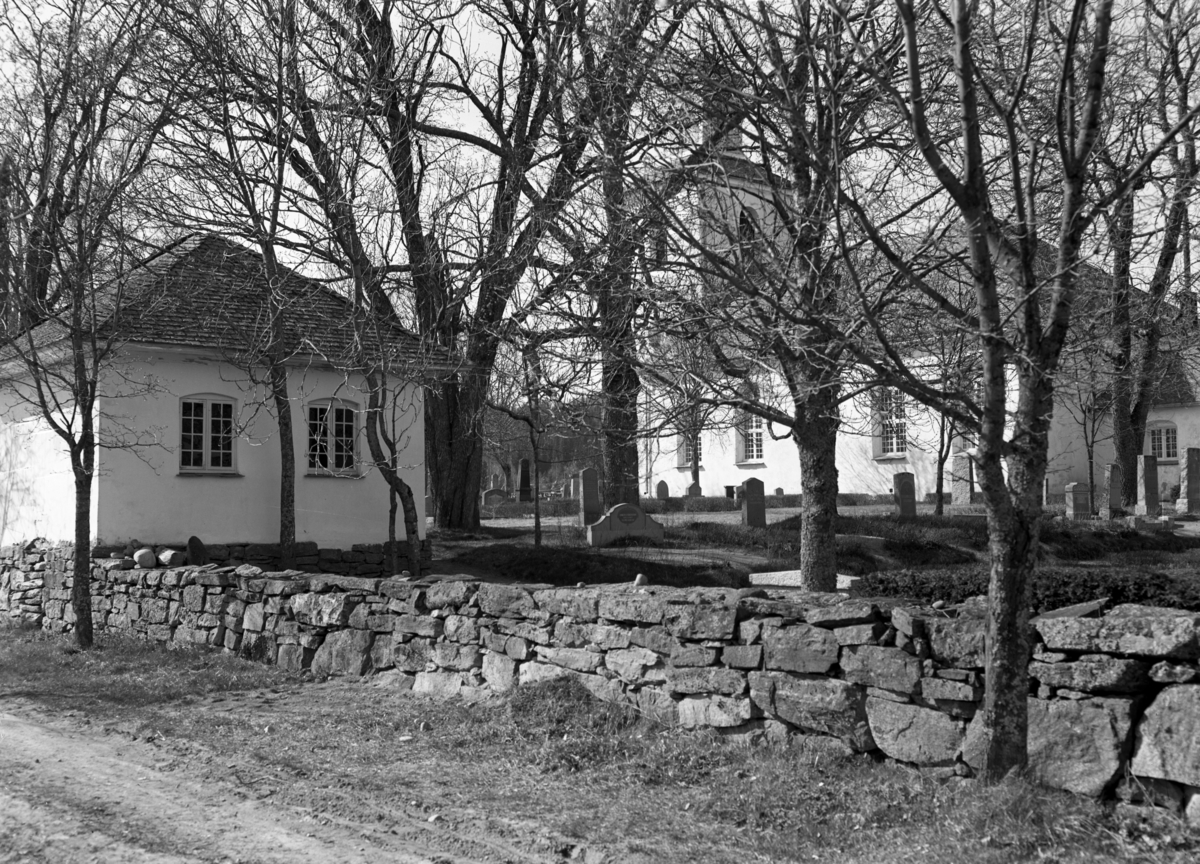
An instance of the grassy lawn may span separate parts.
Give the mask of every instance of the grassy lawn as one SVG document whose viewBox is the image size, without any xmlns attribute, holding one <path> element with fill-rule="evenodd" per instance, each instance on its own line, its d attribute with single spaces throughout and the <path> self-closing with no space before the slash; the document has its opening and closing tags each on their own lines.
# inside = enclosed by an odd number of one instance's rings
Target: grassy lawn
<svg viewBox="0 0 1200 864">
<path fill-rule="evenodd" d="M 508 836 L 544 836 L 606 849 L 606 861 L 655 862 L 837 861 L 1012 862 L 1194 861 L 1200 853 L 1200 834 L 1164 813 L 1136 814 L 1014 780 L 993 788 L 957 779 L 943 780 L 894 764 L 824 754 L 803 745 L 748 748 L 714 736 L 665 728 L 620 707 L 598 702 L 574 682 L 549 682 L 479 702 L 433 702 L 390 688 L 361 683 L 302 683 L 281 672 L 202 650 L 165 650 L 134 641 L 104 637 L 100 650 L 81 655 L 59 637 L 0 629 L 0 698 L 19 696 L 48 708 L 116 721 L 136 734 L 155 730 L 157 747 L 194 766 L 237 762 L 256 796 L 338 817 L 385 822 L 390 807 L 418 807 L 447 820 L 477 820 Z M 265 703 L 242 690 L 265 687 L 280 695 Z"/>
</svg>

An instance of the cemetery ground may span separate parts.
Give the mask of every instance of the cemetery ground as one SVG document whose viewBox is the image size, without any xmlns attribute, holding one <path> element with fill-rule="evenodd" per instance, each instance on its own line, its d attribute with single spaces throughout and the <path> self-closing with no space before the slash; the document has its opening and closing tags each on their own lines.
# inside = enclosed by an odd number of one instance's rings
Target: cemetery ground
<svg viewBox="0 0 1200 864">
<path fill-rule="evenodd" d="M 1200 834 L 1160 811 L 1123 809 L 1012 780 L 994 788 L 959 779 L 935 779 L 916 770 L 860 757 L 836 758 L 795 747 L 749 748 L 716 737 L 656 726 L 626 709 L 598 702 L 571 680 L 548 682 L 476 701 L 433 701 L 376 680 L 316 682 L 200 648 L 171 649 L 102 634 L 98 651 L 79 653 L 63 638 L 7 627 L 0 640 L 0 862 L 441 862 L 618 862 L 668 864 L 765 861 L 913 862 L 1186 862 L 1200 854 Z"/>
</svg>

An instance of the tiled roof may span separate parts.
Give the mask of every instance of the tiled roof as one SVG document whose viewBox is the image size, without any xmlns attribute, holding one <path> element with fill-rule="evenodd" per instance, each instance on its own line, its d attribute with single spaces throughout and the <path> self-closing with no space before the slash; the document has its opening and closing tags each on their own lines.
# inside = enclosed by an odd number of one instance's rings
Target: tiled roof
<svg viewBox="0 0 1200 864">
<path fill-rule="evenodd" d="M 107 310 L 97 317 L 108 319 L 99 330 L 119 341 L 219 349 L 235 357 L 251 360 L 265 348 L 270 331 L 269 287 L 261 255 L 217 234 L 189 236 L 140 263 L 120 281 L 120 304 L 112 294 L 97 299 L 98 304 L 120 305 L 115 315 Z M 285 268 L 279 295 L 282 299 L 284 350 L 287 356 L 314 355 L 337 365 L 353 366 L 358 344 L 350 301 L 321 283 Z M 390 362 L 419 363 L 422 345 L 415 336 L 397 325 L 385 326 L 381 336 L 370 335 L 366 340 L 372 356 L 386 356 Z M 34 341 L 43 346 L 62 337 L 62 328 L 51 320 L 36 327 Z"/>
</svg>

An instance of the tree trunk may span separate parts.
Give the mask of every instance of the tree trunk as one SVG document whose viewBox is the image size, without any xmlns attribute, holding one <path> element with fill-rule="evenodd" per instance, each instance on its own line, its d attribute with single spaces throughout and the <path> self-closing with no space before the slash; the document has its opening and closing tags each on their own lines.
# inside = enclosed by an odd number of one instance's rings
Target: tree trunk
<svg viewBox="0 0 1200 864">
<path fill-rule="evenodd" d="M 479 525 L 479 492 L 483 467 L 483 443 L 482 425 L 488 379 L 487 373 L 466 369 L 426 391 L 425 406 L 426 430 L 426 457 L 432 482 L 436 523 L 440 528 L 476 529 Z"/>
<path fill-rule="evenodd" d="M 279 537 L 281 569 L 291 569 L 295 562 L 296 521 L 295 516 L 295 483 L 296 459 L 291 407 L 288 390 L 287 369 L 281 362 L 271 361 L 270 380 L 279 433 L 280 447 L 280 522 Z"/>
<path fill-rule="evenodd" d="M 388 553 L 387 557 L 388 567 L 388 576 L 400 573 L 396 534 L 396 516 L 398 508 L 398 497 L 395 489 L 389 482 L 389 507 L 388 530 Z"/>
<path fill-rule="evenodd" d="M 811 591 L 835 591 L 837 586 L 836 557 L 836 530 L 838 475 L 835 459 L 838 422 L 836 405 L 832 393 L 823 390 L 809 396 L 807 403 L 798 410 L 797 434 L 793 436 L 799 452 L 802 491 L 801 524 L 801 589 Z"/>
<path fill-rule="evenodd" d="M 606 508 L 619 503 L 638 505 L 640 501 L 638 478 L 638 419 L 637 406 L 640 389 L 640 379 L 634 367 L 626 358 L 615 353 L 606 352 L 603 364 L 604 398 L 603 437 L 603 479 Z"/>
<path fill-rule="evenodd" d="M 75 545 L 72 576 L 71 603 L 75 618 L 74 631 L 75 641 L 78 647 L 85 649 L 92 648 L 94 638 L 90 588 L 91 572 L 90 496 L 93 477 L 91 466 L 77 463 L 73 468 L 75 484 L 75 524 L 74 541 Z M 94 458 L 84 456 L 84 463 L 94 463 Z"/>
</svg>

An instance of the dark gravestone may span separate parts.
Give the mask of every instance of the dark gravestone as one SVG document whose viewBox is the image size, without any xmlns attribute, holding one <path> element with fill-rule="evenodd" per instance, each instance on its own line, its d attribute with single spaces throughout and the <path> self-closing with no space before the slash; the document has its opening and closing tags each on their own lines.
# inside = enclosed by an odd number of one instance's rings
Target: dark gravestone
<svg viewBox="0 0 1200 864">
<path fill-rule="evenodd" d="M 656 486 L 656 497 L 660 500 L 666 500 L 670 497 L 669 494 L 668 484 L 664 481 L 659 481 Z"/>
<path fill-rule="evenodd" d="M 1160 507 L 1158 483 L 1157 460 L 1154 455 L 1140 455 L 1137 460 L 1137 501 L 1135 507 L 1135 515 L 1142 516 L 1158 517 L 1160 513 Z"/>
<path fill-rule="evenodd" d="M 1099 516 L 1103 519 L 1110 519 L 1114 518 L 1115 513 L 1121 510 L 1123 477 L 1120 465 L 1116 463 L 1110 463 L 1104 467 L 1104 484 L 1099 505 Z"/>
<path fill-rule="evenodd" d="M 784 496 L 784 489 L 781 487 L 777 487 L 774 491 L 775 496 L 780 497 Z"/>
<path fill-rule="evenodd" d="M 1176 512 L 1181 513 L 1200 513 L 1200 448 L 1185 448 L 1180 451 L 1180 483 L 1179 494 L 1176 504 Z"/>
<path fill-rule="evenodd" d="M 697 481 L 688 486 L 687 491 L 687 497 L 701 497 L 702 494 L 700 485 Z"/>
<path fill-rule="evenodd" d="M 521 459 L 519 466 L 519 501 L 524 502 L 532 501 L 532 491 L 530 475 L 530 461 L 527 459 Z"/>
<path fill-rule="evenodd" d="M 585 468 L 579 474 L 580 494 L 579 492 L 581 525 L 586 527 L 598 521 L 601 517 L 602 511 L 598 487 L 598 475 L 595 468 Z"/>
<path fill-rule="evenodd" d="M 190 566 L 203 566 L 210 563 L 210 557 L 207 549 L 204 543 L 196 536 L 190 536 L 187 542 L 187 560 Z"/>
<path fill-rule="evenodd" d="M 897 513 L 900 518 L 911 518 L 916 516 L 915 495 L 915 479 L 913 474 L 909 472 L 895 473 L 893 479 L 893 494 L 897 509 Z"/>
<path fill-rule="evenodd" d="M 742 525 L 749 527 L 766 528 L 764 484 L 756 478 L 748 478 L 743 485 L 743 494 L 741 504 Z"/>
<path fill-rule="evenodd" d="M 736 486 L 728 485 L 724 487 L 725 489 L 725 497 L 732 499 L 736 499 Z"/>
</svg>

